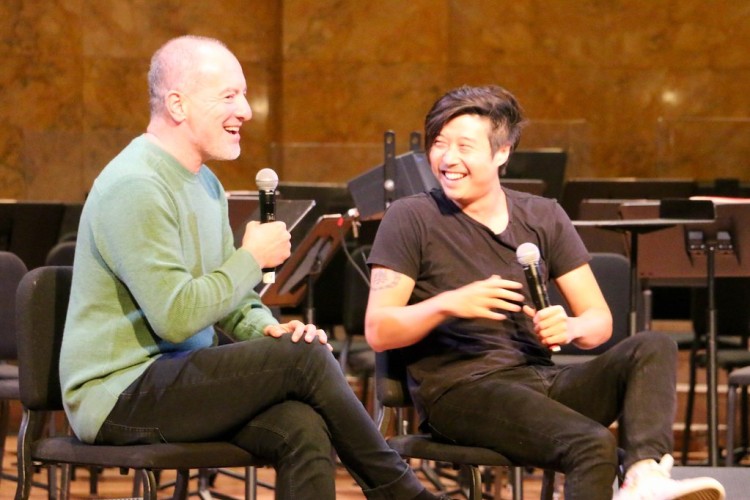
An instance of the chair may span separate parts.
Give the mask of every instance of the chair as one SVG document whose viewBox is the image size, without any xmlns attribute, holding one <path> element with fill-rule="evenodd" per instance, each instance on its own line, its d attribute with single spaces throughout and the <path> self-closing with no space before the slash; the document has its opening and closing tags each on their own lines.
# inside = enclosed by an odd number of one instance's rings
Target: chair
<svg viewBox="0 0 750 500">
<path fill-rule="evenodd" d="M 730 376 L 739 368 L 750 366 L 750 309 L 747 304 L 747 296 L 750 291 L 750 281 L 746 278 L 721 278 L 716 280 L 715 287 L 717 349 L 716 354 L 716 365 Z M 691 313 L 695 335 L 690 349 L 689 368 L 689 383 L 686 407 L 682 455 L 682 464 L 686 465 L 690 445 L 697 381 L 697 371 L 699 367 L 706 367 L 706 341 L 708 328 L 706 311 L 707 292 L 703 287 L 692 291 Z M 748 445 L 748 396 L 746 384 L 739 384 L 735 389 L 742 388 L 741 399 L 742 444 L 745 449 Z M 731 447 L 727 446 L 727 455 L 732 454 Z"/>
<path fill-rule="evenodd" d="M 376 353 L 376 362 L 375 375 L 377 399 L 381 406 L 378 412 L 378 423 L 382 433 L 387 436 L 393 413 L 397 416 L 396 426 L 397 434 L 387 438 L 388 444 L 403 457 L 452 464 L 455 468 L 467 471 L 470 479 L 466 495 L 469 500 L 479 500 L 483 498 L 480 466 L 512 468 L 513 500 L 519 500 L 523 498 L 522 482 L 523 468 L 522 464 L 516 464 L 502 454 L 486 448 L 449 444 L 433 439 L 430 434 L 415 434 L 408 432 L 408 423 L 403 417 L 403 411 L 412 407 L 412 402 L 408 391 L 406 379 L 406 367 L 402 360 L 402 353 L 398 349 Z M 545 500 L 552 499 L 554 487 L 554 471 L 545 471 L 541 497 Z"/>
<path fill-rule="evenodd" d="M 18 367 L 15 363 L 17 359 L 15 318 L 15 299 L 18 285 L 23 277 L 27 272 L 26 266 L 20 257 L 10 252 L 0 251 L 0 470 L 2 470 L 6 439 L 9 429 L 10 401 L 19 400 L 20 396 L 19 391 Z M 2 473 L 0 478 L 15 480 L 14 476 Z"/>
<path fill-rule="evenodd" d="M 157 500 L 156 470 L 178 470 L 178 478 L 174 498 L 186 498 L 190 469 L 207 469 L 217 467 L 244 467 L 247 472 L 246 499 L 255 499 L 255 467 L 264 464 L 263 460 L 228 442 L 170 443 L 124 446 L 88 445 L 71 436 L 46 437 L 43 432 L 51 414 L 63 410 L 58 368 L 60 348 L 69 297 L 72 275 L 72 266 L 44 266 L 28 272 L 19 285 L 16 304 L 17 312 L 18 355 L 20 370 L 20 397 L 23 407 L 22 423 L 18 438 L 18 484 L 15 499 L 22 500 L 28 499 L 35 464 L 50 467 L 61 465 L 63 470 L 60 491 L 62 500 L 67 498 L 69 487 L 68 466 L 73 465 L 92 467 L 117 467 L 123 470 L 134 469 L 138 478 L 135 489 L 143 488 L 142 497 L 149 500 Z"/>
<path fill-rule="evenodd" d="M 73 264 L 76 243 L 74 239 L 67 241 L 62 241 L 53 246 L 47 254 L 45 260 L 45 266 L 72 266 Z"/>
<path fill-rule="evenodd" d="M 740 448 L 736 450 L 734 441 L 735 433 L 735 419 L 737 392 L 741 389 L 743 395 L 747 395 L 747 387 L 750 386 L 750 366 L 746 366 L 729 372 L 728 381 L 727 408 L 726 443 L 726 455 L 725 459 L 727 467 L 731 467 L 749 452 L 747 437 L 747 416 L 746 405 L 743 409 L 741 420 L 745 434 Z"/>
<path fill-rule="evenodd" d="M 559 353 L 552 354 L 553 361 L 557 364 L 566 364 L 584 362 L 605 351 L 628 336 L 629 332 L 628 320 L 630 309 L 630 262 L 625 256 L 615 253 L 602 253 L 592 252 L 590 265 L 612 314 L 613 320 L 613 329 L 611 339 L 596 348 L 587 350 L 581 349 L 572 344 L 562 345 Z M 555 304 L 562 304 L 570 314 L 569 308 L 561 294 L 552 282 L 549 288 L 550 303 Z"/>
<path fill-rule="evenodd" d="M 354 249 L 347 257 L 344 268 L 343 295 L 341 307 L 342 311 L 342 324 L 345 336 L 338 353 L 339 361 L 345 373 L 351 373 L 359 377 L 362 388 L 362 394 L 361 399 L 365 405 L 369 400 L 369 380 L 374 373 L 375 358 L 374 353 L 364 338 L 365 327 L 364 321 L 369 291 L 369 268 L 366 262 L 371 246 L 366 244 Z"/>
</svg>

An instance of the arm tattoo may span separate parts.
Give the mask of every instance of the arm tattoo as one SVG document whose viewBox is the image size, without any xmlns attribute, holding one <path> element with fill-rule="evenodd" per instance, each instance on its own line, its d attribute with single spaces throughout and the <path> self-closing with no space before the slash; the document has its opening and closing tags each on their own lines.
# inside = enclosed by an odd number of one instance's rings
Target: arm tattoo
<svg viewBox="0 0 750 500">
<path fill-rule="evenodd" d="M 389 269 L 377 268 L 372 271 L 371 282 L 371 290 L 382 290 L 395 287 L 399 281 L 399 274 Z"/>
</svg>

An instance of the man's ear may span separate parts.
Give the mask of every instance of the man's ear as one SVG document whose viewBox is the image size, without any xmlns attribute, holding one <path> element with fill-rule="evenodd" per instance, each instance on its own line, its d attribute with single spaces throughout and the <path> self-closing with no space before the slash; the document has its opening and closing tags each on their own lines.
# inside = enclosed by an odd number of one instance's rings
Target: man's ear
<svg viewBox="0 0 750 500">
<path fill-rule="evenodd" d="M 511 145 L 504 145 L 496 151 L 493 157 L 493 163 L 499 166 L 504 165 L 507 161 L 509 157 L 511 150 Z"/>
<path fill-rule="evenodd" d="M 187 103 L 184 94 L 174 90 L 169 91 L 165 97 L 165 107 L 170 116 L 175 122 L 180 123 L 186 119 L 187 111 Z"/>
</svg>

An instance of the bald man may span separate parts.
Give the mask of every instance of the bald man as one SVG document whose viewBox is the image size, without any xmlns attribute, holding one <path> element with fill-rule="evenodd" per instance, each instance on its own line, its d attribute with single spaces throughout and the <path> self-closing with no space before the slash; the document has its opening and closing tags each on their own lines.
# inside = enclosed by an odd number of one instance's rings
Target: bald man
<svg viewBox="0 0 750 500">
<path fill-rule="evenodd" d="M 433 499 L 402 459 L 389 448 L 346 381 L 322 330 L 296 320 L 280 324 L 253 289 L 261 281 L 262 269 L 278 266 L 290 256 L 290 235 L 283 222 L 247 223 L 240 248 L 234 248 L 223 187 L 204 162 L 236 159 L 240 153 L 240 129 L 252 117 L 243 70 L 236 57 L 218 40 L 186 35 L 169 41 L 154 54 L 148 76 L 151 118 L 145 133 L 132 141 L 99 173 L 83 209 L 77 240 L 72 290 L 61 354 L 60 368 L 65 409 L 75 434 L 86 443 L 127 444 L 228 439 L 252 453 L 272 461 L 277 471 L 276 498 L 335 499 L 334 468 L 331 445 L 369 499 Z M 232 344 L 218 346 L 215 324 L 235 340 Z"/>
</svg>

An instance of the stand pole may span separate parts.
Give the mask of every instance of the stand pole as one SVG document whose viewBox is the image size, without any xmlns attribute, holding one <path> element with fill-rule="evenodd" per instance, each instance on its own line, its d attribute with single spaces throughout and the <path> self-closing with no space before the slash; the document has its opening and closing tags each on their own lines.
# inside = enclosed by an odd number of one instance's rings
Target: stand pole
<svg viewBox="0 0 750 500">
<path fill-rule="evenodd" d="M 637 333 L 637 315 L 638 293 L 639 288 L 637 260 L 638 250 L 638 235 L 637 231 L 630 231 L 631 248 L 630 249 L 630 300 L 629 327 L 629 333 L 631 337 Z"/>
<path fill-rule="evenodd" d="M 715 299 L 715 256 L 716 246 L 715 242 L 709 242 L 707 246 L 707 263 L 708 323 L 707 346 L 707 389 L 708 417 L 709 465 L 715 468 L 718 464 L 718 419 L 717 410 L 718 406 L 717 397 L 718 393 L 717 378 L 717 364 L 716 341 L 717 319 Z"/>
</svg>

